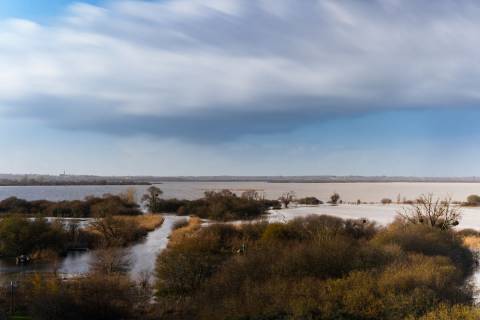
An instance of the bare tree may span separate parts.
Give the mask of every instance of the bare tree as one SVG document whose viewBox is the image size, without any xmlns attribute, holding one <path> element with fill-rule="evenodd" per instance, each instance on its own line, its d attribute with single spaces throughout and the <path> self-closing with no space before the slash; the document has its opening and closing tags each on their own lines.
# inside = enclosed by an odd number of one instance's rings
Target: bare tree
<svg viewBox="0 0 480 320">
<path fill-rule="evenodd" d="M 424 224 L 432 227 L 436 227 L 445 230 L 449 229 L 459 224 L 459 220 L 461 217 L 461 211 L 459 207 L 452 204 L 451 198 L 447 198 L 442 200 L 438 198 L 434 199 L 432 194 L 422 195 L 413 203 L 407 207 L 403 207 L 401 211 L 398 212 L 399 216 L 406 222 L 414 224 Z"/>
<path fill-rule="evenodd" d="M 248 190 L 246 190 L 241 194 L 241 198 L 243 198 L 249 200 L 259 200 L 261 199 L 260 195 L 256 190 L 252 189 Z"/>
<path fill-rule="evenodd" d="M 336 193 L 334 193 L 330 196 L 330 200 L 329 203 L 333 205 L 336 205 L 340 199 L 340 195 L 339 194 L 335 192 Z"/>
<path fill-rule="evenodd" d="M 285 208 L 288 208 L 288 206 L 295 198 L 295 192 L 293 191 L 288 191 L 290 192 L 283 193 L 281 197 L 280 196 L 279 201 L 283 204 Z"/>
<path fill-rule="evenodd" d="M 95 251 L 94 259 L 90 264 L 91 272 L 104 275 L 123 274 L 129 271 L 131 267 L 133 262 L 131 257 L 129 253 L 124 249 L 120 248 L 109 248 L 107 249 L 100 249 Z"/>
</svg>

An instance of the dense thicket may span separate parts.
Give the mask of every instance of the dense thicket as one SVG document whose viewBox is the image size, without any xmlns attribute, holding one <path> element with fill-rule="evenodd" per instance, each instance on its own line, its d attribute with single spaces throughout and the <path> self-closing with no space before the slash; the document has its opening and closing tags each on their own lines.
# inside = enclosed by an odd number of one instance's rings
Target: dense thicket
<svg viewBox="0 0 480 320">
<path fill-rule="evenodd" d="M 30 220 L 17 216 L 13 216 L 4 218 L 0 221 L 0 256 L 6 256 L 15 257 L 23 254 L 28 255 L 45 250 L 49 250 L 60 253 L 65 251 L 69 241 L 69 234 L 60 223 L 49 223 L 43 219 Z"/>
<path fill-rule="evenodd" d="M 211 191 L 205 193 L 203 198 L 195 200 L 161 199 L 156 200 L 155 205 L 151 205 L 150 209 L 154 208 L 154 212 L 171 213 L 176 213 L 180 215 L 194 215 L 204 219 L 208 219 L 221 221 L 240 220 L 247 220 L 257 218 L 265 214 L 269 208 L 281 206 L 277 200 L 267 200 L 251 194 L 239 196 L 228 190 L 224 190 L 219 192 Z"/>
<path fill-rule="evenodd" d="M 74 222 L 64 222 L 57 220 L 50 222 L 43 218 L 28 218 L 18 215 L 12 215 L 0 219 L 0 257 L 16 257 L 23 255 L 40 258 L 47 253 L 61 255 L 72 249 L 123 247 L 141 239 L 163 223 L 163 218 L 159 216 L 137 216 L 133 217 L 117 216 L 109 216 L 91 221 L 88 227 L 81 228 Z"/>
<path fill-rule="evenodd" d="M 296 200 L 295 202 L 298 204 L 303 205 L 316 205 L 323 204 L 323 201 L 322 201 L 315 197 L 304 197 L 306 198 L 301 198 Z"/>
<path fill-rule="evenodd" d="M 272 223 L 257 223 L 238 226 L 226 225 L 215 225 L 200 229 L 172 245 L 159 256 L 156 270 L 157 274 L 158 316 L 168 319 L 383 319 L 402 319 L 406 317 L 431 319 L 437 307 L 441 304 L 447 306 L 443 313 L 455 312 L 449 306 L 460 304 L 468 305 L 471 301 L 471 293 L 463 286 L 475 259 L 453 230 L 443 230 L 425 225 L 398 221 L 386 228 L 380 229 L 366 220 L 347 220 L 326 216 L 318 216 L 294 220 L 286 224 Z"/>
<path fill-rule="evenodd" d="M 98 217 L 110 215 L 137 215 L 141 214 L 138 204 L 119 195 L 112 195 L 108 194 L 101 197 L 88 197 L 83 200 L 61 201 L 57 202 L 44 200 L 27 201 L 27 200 L 11 197 L 0 201 L 0 214 L 20 214 L 39 215 L 53 217 Z"/>
</svg>

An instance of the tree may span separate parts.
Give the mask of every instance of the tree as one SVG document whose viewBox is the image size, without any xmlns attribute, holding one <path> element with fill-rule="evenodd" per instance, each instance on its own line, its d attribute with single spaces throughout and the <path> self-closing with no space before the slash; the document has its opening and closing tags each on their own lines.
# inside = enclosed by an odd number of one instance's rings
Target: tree
<svg viewBox="0 0 480 320">
<path fill-rule="evenodd" d="M 124 249 L 120 248 L 107 248 L 103 249 L 95 250 L 94 259 L 90 264 L 90 268 L 91 272 L 108 276 L 116 274 L 123 274 L 127 273 L 130 269 L 132 265 L 132 261 L 130 256 Z"/>
<path fill-rule="evenodd" d="M 458 225 L 461 217 L 461 212 L 460 208 L 453 205 L 451 199 L 447 198 L 442 200 L 438 198 L 434 199 L 432 194 L 423 195 L 418 198 L 416 202 L 412 203 L 409 207 L 405 207 L 400 211 L 398 213 L 401 218 L 408 223 L 417 224 L 422 224 L 446 230 Z"/>
<path fill-rule="evenodd" d="M 282 194 L 282 195 L 279 199 L 279 201 L 283 204 L 285 208 L 288 208 L 288 205 L 294 200 L 295 196 L 295 192 L 293 191 L 289 191 L 287 192 Z"/>
<path fill-rule="evenodd" d="M 145 230 L 141 228 L 137 222 L 131 220 L 129 221 L 118 217 L 106 216 L 108 217 L 96 219 L 90 223 L 92 229 L 101 237 L 102 245 L 105 247 L 119 247 L 124 246 L 131 242 L 139 239 L 145 234 Z"/>
<path fill-rule="evenodd" d="M 392 200 L 388 198 L 383 198 L 381 201 L 381 203 L 385 205 L 387 204 L 391 204 L 392 202 Z"/>
<path fill-rule="evenodd" d="M 142 202 L 147 204 L 148 209 L 152 212 L 158 212 L 159 206 L 159 198 L 163 193 L 163 191 L 157 187 L 153 186 L 152 186 L 147 189 L 147 193 L 142 197 Z"/>
<path fill-rule="evenodd" d="M 332 205 L 336 205 L 340 199 L 340 195 L 339 194 L 335 192 L 336 193 L 333 193 L 330 197 L 330 202 Z"/>
</svg>

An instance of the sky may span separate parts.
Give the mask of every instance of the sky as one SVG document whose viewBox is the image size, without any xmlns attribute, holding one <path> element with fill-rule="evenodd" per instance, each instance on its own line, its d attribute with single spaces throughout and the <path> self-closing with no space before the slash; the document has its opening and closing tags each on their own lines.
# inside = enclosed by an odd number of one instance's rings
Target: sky
<svg viewBox="0 0 480 320">
<path fill-rule="evenodd" d="M 480 45 L 480 4 L 472 0 L 440 0 L 433 2 L 410 0 L 303 0 L 131 0 L 51 1 L 1 0 L 0 8 L 0 172 L 4 173 L 87 174 L 110 175 L 335 175 L 480 176 L 480 125 Z"/>
</svg>

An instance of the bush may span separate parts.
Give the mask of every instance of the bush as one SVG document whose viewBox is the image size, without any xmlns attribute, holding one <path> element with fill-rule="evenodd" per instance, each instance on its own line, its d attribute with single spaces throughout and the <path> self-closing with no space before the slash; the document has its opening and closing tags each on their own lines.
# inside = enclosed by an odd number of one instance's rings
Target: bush
<svg viewBox="0 0 480 320">
<path fill-rule="evenodd" d="M 459 320 L 475 320 L 480 319 L 480 309 L 477 307 L 462 305 L 455 305 L 451 306 L 443 304 L 438 306 L 432 311 L 420 318 L 419 320 L 454 320 L 452 319 Z"/>
<path fill-rule="evenodd" d="M 476 206 L 480 205 L 480 196 L 478 195 L 471 195 L 467 197 L 467 200 L 466 205 L 471 206 Z"/>
<path fill-rule="evenodd" d="M 381 201 L 381 203 L 385 205 L 387 204 L 391 204 L 392 202 L 392 200 L 388 198 L 383 198 Z"/>
<path fill-rule="evenodd" d="M 477 237 L 479 237 L 480 236 L 480 232 L 476 230 L 467 228 L 468 229 L 463 229 L 458 231 L 457 234 L 462 237 L 472 236 Z"/>
<path fill-rule="evenodd" d="M 4 217 L 0 222 L 0 255 L 14 257 L 21 255 L 30 255 L 43 250 L 52 250 L 58 253 L 62 253 L 66 248 L 67 234 L 62 225 L 57 223 L 50 224 L 46 220 L 39 218 L 31 220 L 18 216 Z"/>
<path fill-rule="evenodd" d="M 0 213 L 9 214 L 19 214 L 36 215 L 52 217 L 102 217 L 110 215 L 138 215 L 142 214 L 139 208 L 138 204 L 132 202 L 124 197 L 106 194 L 102 197 L 87 197 L 83 200 L 61 201 L 55 202 L 44 200 L 27 201 L 13 197 L 0 201 Z"/>
<path fill-rule="evenodd" d="M 442 230 L 425 225 L 405 224 L 398 222 L 392 224 L 385 230 L 379 233 L 373 240 L 373 242 L 382 245 L 393 244 L 398 245 L 405 251 L 417 253 L 429 256 L 444 256 L 449 258 L 459 269 L 464 275 L 468 274 L 471 270 L 474 263 L 474 259 L 469 249 L 464 246 L 461 237 L 457 235 L 454 231 L 448 230 Z"/>
<path fill-rule="evenodd" d="M 296 200 L 297 203 L 301 205 L 319 205 L 324 203 L 315 197 L 306 197 L 304 198 L 303 198 Z"/>
<path fill-rule="evenodd" d="M 333 193 L 330 197 L 330 201 L 327 203 L 334 205 L 336 205 L 340 200 L 341 202 L 340 197 L 340 196 L 337 192 Z"/>
<path fill-rule="evenodd" d="M 181 239 L 159 256 L 157 263 L 157 278 L 158 300 L 164 312 L 174 318 L 215 319 L 403 319 L 410 317 L 417 318 L 431 311 L 440 303 L 454 304 L 470 302 L 471 293 L 461 288 L 473 260 L 471 252 L 462 245 L 454 231 L 429 228 L 424 225 L 392 225 L 384 230 L 365 220 L 347 220 L 326 216 L 313 216 L 296 219 L 287 223 L 261 223 L 236 226 L 224 225 L 215 225 L 196 231 Z"/>
<path fill-rule="evenodd" d="M 182 220 L 178 220 L 173 223 L 172 230 L 176 230 L 188 226 L 188 219 L 180 219 Z"/>
<path fill-rule="evenodd" d="M 242 197 L 237 196 L 229 190 L 224 190 L 219 192 L 212 191 L 210 192 L 206 192 L 204 198 L 191 201 L 185 201 L 183 205 L 178 209 L 177 213 L 183 215 L 192 215 L 197 216 L 203 219 L 208 219 L 220 221 L 243 220 L 248 220 L 257 218 L 267 213 L 267 210 L 271 207 L 279 207 L 279 202 L 275 201 Z"/>
<path fill-rule="evenodd" d="M 147 302 L 140 289 L 137 285 L 126 277 L 117 275 L 112 276 L 98 275 L 90 275 L 89 277 L 76 279 L 72 281 L 63 282 L 55 278 L 51 279 L 37 279 L 31 284 L 29 310 L 34 319 L 44 320 L 67 319 L 77 320 L 84 319 L 100 320 L 117 319 L 131 319 L 141 317 L 139 306 Z"/>
</svg>

